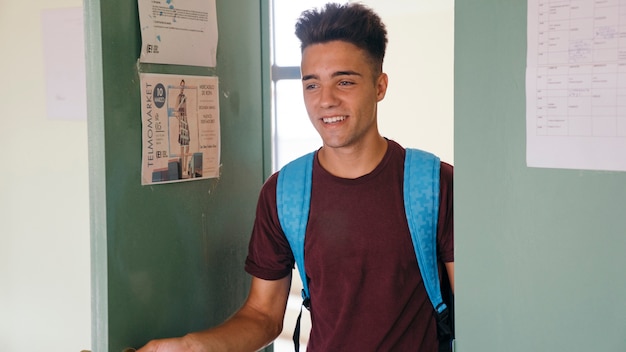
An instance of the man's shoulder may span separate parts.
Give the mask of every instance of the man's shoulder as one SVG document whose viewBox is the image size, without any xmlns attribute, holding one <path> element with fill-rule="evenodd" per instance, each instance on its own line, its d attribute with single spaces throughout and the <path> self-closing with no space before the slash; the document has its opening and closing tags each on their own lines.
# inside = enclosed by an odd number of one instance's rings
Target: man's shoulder
<svg viewBox="0 0 626 352">
<path fill-rule="evenodd" d="M 440 178 L 450 183 L 452 183 L 453 178 L 454 166 L 444 161 L 440 161 Z"/>
<path fill-rule="evenodd" d="M 262 196 L 271 193 L 275 196 L 277 185 L 277 183 L 279 171 L 272 173 L 267 179 L 266 179 L 261 188 L 260 195 Z"/>
</svg>

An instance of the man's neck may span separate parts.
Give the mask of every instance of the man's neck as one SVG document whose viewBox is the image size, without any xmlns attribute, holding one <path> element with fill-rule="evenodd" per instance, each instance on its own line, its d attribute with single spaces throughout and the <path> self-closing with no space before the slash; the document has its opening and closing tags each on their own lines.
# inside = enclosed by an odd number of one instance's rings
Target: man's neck
<svg viewBox="0 0 626 352">
<path fill-rule="evenodd" d="M 338 148 L 332 148 L 325 146 L 321 148 L 318 154 L 318 158 L 321 165 L 325 170 L 335 176 L 343 178 L 354 179 L 370 173 L 376 168 L 383 158 L 388 148 L 388 141 L 383 137 L 378 135 L 373 141 L 355 146 Z"/>
</svg>

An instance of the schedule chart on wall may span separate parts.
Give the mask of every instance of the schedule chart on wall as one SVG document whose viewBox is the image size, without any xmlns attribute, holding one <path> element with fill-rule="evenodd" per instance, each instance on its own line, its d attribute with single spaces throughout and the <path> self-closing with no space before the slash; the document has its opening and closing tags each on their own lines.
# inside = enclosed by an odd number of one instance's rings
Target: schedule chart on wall
<svg viewBox="0 0 626 352">
<path fill-rule="evenodd" d="M 533 167 L 543 167 L 626 171 L 626 0 L 529 0 L 528 5 L 528 37 L 526 81 L 527 165 Z"/>
</svg>

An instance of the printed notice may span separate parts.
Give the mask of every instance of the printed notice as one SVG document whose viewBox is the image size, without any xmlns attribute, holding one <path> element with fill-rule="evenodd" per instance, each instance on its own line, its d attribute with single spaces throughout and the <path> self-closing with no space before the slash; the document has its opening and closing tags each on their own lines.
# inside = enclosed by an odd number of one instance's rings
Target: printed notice
<svg viewBox="0 0 626 352">
<path fill-rule="evenodd" d="M 526 81 L 527 105 L 527 166 L 536 167 L 626 171 L 626 1 L 572 0 L 566 1 L 528 0 L 528 45 Z"/>
<path fill-rule="evenodd" d="M 142 185 L 171 182 L 177 182 L 218 177 L 220 160 L 220 132 L 218 86 L 218 77 L 212 77 L 154 74 L 140 74 L 142 103 Z"/>
<path fill-rule="evenodd" d="M 142 43 L 142 49 L 139 62 L 150 63 L 215 67 L 218 36 L 216 5 L 215 0 L 138 0 L 138 4 Z"/>
</svg>

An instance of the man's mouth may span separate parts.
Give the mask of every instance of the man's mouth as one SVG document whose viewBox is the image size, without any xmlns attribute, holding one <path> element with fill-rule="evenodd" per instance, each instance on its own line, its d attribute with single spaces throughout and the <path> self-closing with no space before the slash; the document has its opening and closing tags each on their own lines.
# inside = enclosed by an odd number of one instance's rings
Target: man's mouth
<svg viewBox="0 0 626 352">
<path fill-rule="evenodd" d="M 325 117 L 322 119 L 325 124 L 330 124 L 340 122 L 345 120 L 346 118 L 346 116 L 334 116 L 332 117 Z"/>
</svg>

